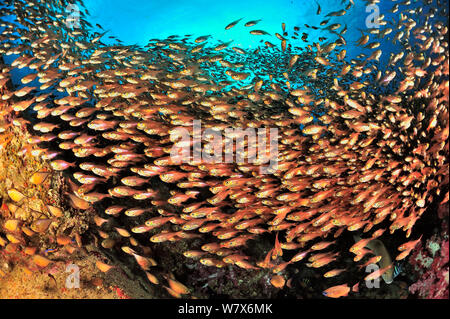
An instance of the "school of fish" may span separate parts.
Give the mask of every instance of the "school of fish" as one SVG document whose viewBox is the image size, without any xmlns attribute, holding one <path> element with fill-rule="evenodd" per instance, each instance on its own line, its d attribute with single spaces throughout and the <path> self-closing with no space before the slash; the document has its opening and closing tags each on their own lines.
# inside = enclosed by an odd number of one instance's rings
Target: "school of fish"
<svg viewBox="0 0 450 319">
<path fill-rule="evenodd" d="M 33 154 L 49 162 L 52 168 L 66 176 L 72 188 L 67 196 L 73 208 L 81 210 L 95 208 L 96 233 L 103 247 L 133 256 L 151 284 L 162 285 L 174 298 L 189 294 L 189 289 L 172 277 L 156 275 L 150 268 L 158 264 L 149 247 L 159 243 L 201 238 L 202 245 L 185 251 L 183 256 L 196 259 L 203 265 L 220 268 L 232 264 L 243 269 L 269 269 L 273 274 L 271 285 L 280 288 L 285 286 L 284 270 L 301 262 L 308 267 L 325 269 L 324 278 L 337 277 L 346 271 L 333 266 L 343 249 L 353 253 L 358 264 L 380 263 L 382 268 L 363 279 L 371 280 L 393 272 L 392 263 L 382 264 L 372 241 L 390 236 L 396 231 L 405 233 L 405 243 L 399 247 L 395 260 L 405 259 L 420 239 L 413 226 L 433 202 L 443 204 L 449 200 L 449 70 L 448 27 L 434 17 L 447 14 L 445 2 L 437 0 L 423 0 L 423 7 L 410 9 L 410 0 L 392 1 L 391 12 L 397 19 L 378 18 L 379 28 L 361 30 L 361 38 L 355 43 L 347 43 L 345 36 L 348 27 L 332 21 L 353 9 L 353 0 L 342 0 L 343 9 L 324 14 L 319 4 L 317 13 L 325 17 L 320 26 L 281 26 L 281 30 L 273 35 L 263 30 L 263 20 L 237 20 L 224 25 L 225 30 L 239 27 L 253 36 L 271 36 L 273 41 L 265 41 L 256 49 L 242 49 L 231 42 L 218 44 L 208 35 L 195 38 L 189 35 L 150 40 L 145 48 L 123 45 L 118 38 L 113 46 L 101 42 L 109 35 L 98 25 L 93 27 L 88 21 L 89 13 L 80 0 L 76 2 L 81 8 L 80 28 L 67 26 L 66 0 L 7 0 L 1 10 L 1 17 L 13 17 L 14 22 L 0 18 L 0 51 L 4 57 L 18 55 L 10 65 L 2 65 L 0 76 L 1 101 L 0 144 L 6 143 L 12 126 L 22 125 L 32 132 Z M 199 147 L 203 154 L 225 153 L 226 148 L 238 149 L 232 142 L 242 136 L 244 129 L 277 128 L 277 169 L 262 175 L 259 168 L 267 162 L 224 162 L 222 155 L 214 162 L 196 161 L 172 150 L 182 146 Z M 274 238 L 274 246 L 260 259 L 242 252 L 248 243 L 270 235 Z M 337 299 L 357 290 L 357 282 L 330 287 L 322 294 Z M 203 143 L 182 139 L 177 130 L 183 127 L 193 137 L 194 120 L 201 120 Z M 7 90 L 13 69 L 31 69 L 14 91 Z M 363 238 L 350 247 L 339 245 L 343 232 L 357 232 Z M 353 59 L 345 58 L 348 45 L 362 46 L 370 52 Z M 244 155 L 253 154 L 258 147 L 251 138 L 241 140 Z M 383 42 L 393 42 L 403 48 L 397 53 L 382 52 Z M 213 139 L 210 132 L 224 133 L 227 128 L 241 129 L 223 139 Z M 18 218 L 3 220 L 1 233 L 13 228 Z M 308 32 L 322 31 L 320 42 L 308 42 Z M 39 264 L 47 264 L 36 248 L 30 255 Z M 388 66 L 380 67 L 380 57 L 390 54 Z M 13 202 L 22 194 L 12 188 L 9 193 Z M 98 262 L 97 268 L 107 272 L 112 266 Z M 293 258 L 283 259 L 283 251 L 294 251 Z M 270 136 L 262 136 L 266 145 L 274 145 Z M 9 240 L 0 238 L 3 247 Z"/>
</svg>

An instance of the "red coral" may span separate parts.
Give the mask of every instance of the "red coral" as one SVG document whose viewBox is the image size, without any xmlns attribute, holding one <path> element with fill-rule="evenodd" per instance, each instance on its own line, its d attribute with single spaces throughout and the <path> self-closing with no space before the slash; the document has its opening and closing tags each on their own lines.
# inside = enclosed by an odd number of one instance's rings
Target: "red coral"
<svg viewBox="0 0 450 319">
<path fill-rule="evenodd" d="M 413 252 L 409 260 L 414 267 L 418 275 L 419 279 L 409 287 L 409 291 L 414 294 L 417 294 L 420 298 L 433 299 L 445 299 L 449 298 L 449 269 L 448 265 L 449 257 L 449 250 L 448 231 L 445 229 L 440 236 L 434 236 L 430 239 L 429 239 L 424 248 L 420 242 Z M 437 245 L 439 245 L 439 252 L 433 249 L 437 249 Z"/>
<path fill-rule="evenodd" d="M 120 299 L 131 299 L 131 297 L 130 297 L 126 294 L 124 292 L 121 288 L 117 287 L 113 287 L 113 289 L 116 293 Z"/>
</svg>

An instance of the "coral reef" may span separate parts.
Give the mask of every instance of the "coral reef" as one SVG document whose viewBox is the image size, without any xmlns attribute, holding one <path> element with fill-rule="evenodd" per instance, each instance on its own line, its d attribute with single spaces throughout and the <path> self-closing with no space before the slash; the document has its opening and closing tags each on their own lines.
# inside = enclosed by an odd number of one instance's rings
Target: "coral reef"
<svg viewBox="0 0 450 319">
<path fill-rule="evenodd" d="M 244 298 L 268 297 L 326 298 L 362 296 L 381 297 L 382 290 L 367 290 L 359 284 L 367 278 L 392 284 L 394 275 L 393 260 L 409 259 L 416 268 L 418 281 L 409 290 L 427 299 L 448 296 L 448 231 L 435 236 L 420 250 L 422 237 L 432 230 L 416 226 L 426 221 L 435 202 L 448 205 L 449 103 L 448 27 L 441 21 L 433 21 L 438 9 L 430 10 L 426 28 L 412 23 L 420 12 L 406 9 L 398 22 L 401 45 L 410 52 L 389 55 L 389 68 L 382 70 L 380 42 L 368 43 L 372 55 L 346 59 L 344 32 L 338 23 L 323 28 L 331 42 L 300 48 L 277 32 L 281 50 L 268 41 L 252 53 L 206 37 L 154 39 L 144 48 L 104 44 L 90 27 L 74 31 L 62 21 L 64 1 L 9 1 L 3 12 L 25 27 L 6 21 L 0 51 L 6 55 L 20 55 L 0 71 L 2 130 L 0 137 L 1 255 L 7 266 L 20 265 L 29 275 L 45 274 L 59 286 L 57 275 L 70 262 L 89 259 L 119 298 L 196 297 Z M 40 86 L 13 87 L 8 80 L 14 69 L 28 67 L 35 72 L 20 78 L 22 85 L 38 80 Z M 382 288 L 386 297 L 405 296 L 407 282 Z M 380 271 L 363 275 L 365 266 L 379 263 Z M 367 29 L 357 44 L 365 45 L 373 35 Z M 43 28 L 39 10 L 47 13 L 48 28 Z M 283 34 L 300 28 L 283 24 Z M 222 157 L 224 152 L 235 151 L 232 161 Z M 263 30 L 251 30 L 254 36 L 268 35 Z M 14 33 L 19 33 L 22 43 L 16 43 Z M 445 217 L 445 211 L 438 210 L 439 217 Z M 201 120 L 203 129 L 194 126 Z"/>
<path fill-rule="evenodd" d="M 409 287 L 409 291 L 420 298 L 435 299 L 449 299 L 449 248 L 448 225 L 448 221 L 444 220 L 442 223 L 442 229 L 440 233 L 434 235 L 426 241 L 425 245 L 419 243 L 409 258 L 409 262 L 415 271 L 414 275 L 418 278 L 416 282 Z"/>
</svg>

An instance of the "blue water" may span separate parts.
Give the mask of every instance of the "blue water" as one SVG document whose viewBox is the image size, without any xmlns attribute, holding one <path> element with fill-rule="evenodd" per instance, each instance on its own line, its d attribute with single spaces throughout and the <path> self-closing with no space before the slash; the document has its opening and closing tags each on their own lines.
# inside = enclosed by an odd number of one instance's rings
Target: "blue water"
<svg viewBox="0 0 450 319">
<path fill-rule="evenodd" d="M 319 26 L 320 22 L 326 19 L 330 19 L 330 23 L 339 23 L 343 26 L 347 25 L 348 31 L 344 36 L 347 41 L 347 55 L 352 58 L 362 52 L 371 52 L 353 45 L 361 35 L 359 29 L 366 30 L 366 19 L 373 11 L 366 12 L 366 5 L 364 1 L 355 1 L 355 5 L 344 16 L 324 18 L 326 14 L 343 9 L 348 2 L 343 5 L 340 0 L 318 0 L 322 11 L 320 15 L 316 14 L 318 6 L 316 1 L 310 0 L 278 0 L 274 1 L 246 0 L 215 1 L 199 0 L 150 1 L 142 0 L 123 1 L 119 0 L 86 0 L 84 2 L 90 14 L 89 21 L 98 23 L 112 35 L 120 39 L 126 44 L 137 44 L 143 46 L 147 44 L 149 39 L 155 38 L 164 39 L 171 35 L 180 35 L 193 34 L 193 38 L 204 35 L 211 35 L 214 39 L 226 42 L 233 40 L 233 46 L 238 46 L 244 48 L 254 48 L 261 44 L 260 40 L 268 40 L 275 44 L 281 43 L 273 34 L 277 32 L 282 33 L 281 24 L 285 22 L 287 31 L 292 35 L 294 26 L 300 26 L 299 36 L 305 31 L 309 35 L 307 44 L 301 40 L 290 40 L 294 46 L 304 47 L 318 41 L 320 36 L 330 36 L 329 31 L 307 29 L 304 24 Z M 393 14 L 388 11 L 397 2 L 389 1 L 382 1 L 378 4 L 380 14 L 384 14 L 387 21 L 391 17 L 398 18 L 399 12 Z M 272 34 L 272 36 L 251 35 L 249 31 L 254 29 L 262 29 Z M 246 21 L 262 19 L 255 27 L 244 27 Z M 225 31 L 226 24 L 241 18 L 244 18 L 234 27 Z M 389 52 L 394 49 L 387 42 L 383 48 Z M 106 43 L 114 43 L 114 41 L 105 37 Z"/>
<path fill-rule="evenodd" d="M 183 35 L 192 34 L 192 40 L 199 36 L 212 35 L 207 44 L 215 45 L 219 42 L 233 41 L 231 45 L 244 48 L 255 48 L 263 45 L 264 41 L 269 41 L 279 48 L 281 41 L 273 35 L 277 32 L 282 34 L 281 24 L 285 23 L 289 41 L 293 48 L 303 48 L 319 41 L 319 37 L 326 37 L 322 44 L 336 40 L 337 36 L 332 34 L 327 30 L 306 28 L 305 24 L 320 27 L 320 22 L 329 19 L 328 25 L 332 23 L 339 23 L 343 25 L 336 31 L 340 31 L 346 26 L 348 31 L 343 35 L 348 44 L 343 47 L 347 52 L 347 62 L 363 53 L 369 56 L 373 51 L 356 45 L 356 41 L 361 37 L 361 30 L 367 31 L 366 22 L 373 11 L 367 9 L 365 1 L 355 1 L 355 5 L 350 8 L 344 16 L 336 17 L 324 17 L 331 12 L 341 10 L 348 4 L 348 0 L 278 0 L 274 1 L 248 0 L 213 1 L 199 0 L 174 0 L 170 1 L 152 0 L 84 0 L 85 6 L 89 13 L 86 18 L 92 26 L 91 32 L 104 32 L 95 25 L 99 24 L 109 32 L 100 40 L 106 44 L 117 44 L 116 40 L 109 37 L 115 37 L 121 40 L 124 45 L 138 45 L 145 48 L 151 38 L 164 39 L 172 35 Z M 394 45 L 391 40 L 397 32 L 396 25 L 387 24 L 394 31 L 381 42 L 382 55 L 379 69 L 384 70 L 391 54 L 395 54 L 404 49 L 399 43 Z M 400 4 L 399 12 L 394 13 L 388 12 L 397 1 L 381 1 L 378 5 L 380 14 L 385 16 L 384 20 L 390 22 L 394 18 L 398 22 L 400 12 L 407 7 Z M 20 85 L 19 79 L 30 72 L 28 68 L 13 71 L 13 82 Z M 248 31 L 258 29 L 269 32 L 271 36 L 252 35 Z M 239 24 L 228 30 L 224 30 L 227 24 L 243 17 Z M 290 38 L 293 33 L 294 25 L 299 27 L 299 39 L 295 40 Z M 245 22 L 261 19 L 254 27 L 244 27 Z M 422 2 L 413 1 L 408 9 L 422 6 Z M 308 33 L 308 43 L 301 40 L 302 32 Z M 17 56 L 13 55 L 5 57 L 7 63 L 12 62 Z M 318 2 L 321 7 L 321 14 L 317 16 Z M 371 35 L 371 41 L 378 41 L 375 35 Z M 419 26 L 424 21 L 416 21 Z M 424 13 L 430 9 L 424 8 Z M 388 26 L 381 26 L 382 29 Z"/>
</svg>

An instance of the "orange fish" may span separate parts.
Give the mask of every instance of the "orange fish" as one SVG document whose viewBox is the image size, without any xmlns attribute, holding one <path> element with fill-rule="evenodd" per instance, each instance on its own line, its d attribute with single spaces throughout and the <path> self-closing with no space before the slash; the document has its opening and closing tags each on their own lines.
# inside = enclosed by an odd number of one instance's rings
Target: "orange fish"
<svg viewBox="0 0 450 319">
<path fill-rule="evenodd" d="M 280 289 L 284 287 L 286 282 L 285 278 L 283 276 L 279 275 L 276 275 L 271 278 L 270 283 L 275 287 Z"/>
<path fill-rule="evenodd" d="M 164 182 L 169 183 L 174 183 L 186 177 L 189 174 L 175 171 L 170 171 L 168 172 L 163 173 L 160 175 L 160 179 Z"/>
<path fill-rule="evenodd" d="M 244 260 L 239 260 L 235 262 L 235 265 L 239 266 L 240 268 L 247 269 L 257 269 L 259 268 L 254 266 L 248 262 Z"/>
<path fill-rule="evenodd" d="M 99 261 L 96 262 L 96 267 L 101 271 L 106 273 L 107 272 L 111 269 L 115 267 L 111 266 Z"/>
<path fill-rule="evenodd" d="M 344 269 L 335 269 L 331 270 L 325 273 L 324 276 L 326 278 L 334 277 L 338 275 L 344 271 L 346 270 Z"/>
<path fill-rule="evenodd" d="M 40 255 L 34 255 L 33 258 L 33 262 L 40 267 L 44 268 L 48 266 L 52 261 Z"/>
<path fill-rule="evenodd" d="M 186 257 L 191 258 L 199 258 L 205 255 L 206 253 L 205 251 L 191 250 L 187 251 L 186 251 L 182 254 Z"/>
<path fill-rule="evenodd" d="M 29 180 L 31 184 L 39 185 L 43 183 L 49 175 L 51 173 L 47 172 L 36 172 L 31 176 Z"/>
<path fill-rule="evenodd" d="M 290 261 L 293 262 L 297 262 L 305 258 L 310 251 L 311 250 L 307 250 L 305 251 L 301 251 L 295 255 L 294 255 Z"/>
<path fill-rule="evenodd" d="M 133 255 L 135 258 L 140 267 L 145 271 L 150 270 L 148 269 L 152 266 L 156 266 L 156 263 L 152 258 L 146 257 L 141 256 L 137 254 L 133 254 Z"/>
<path fill-rule="evenodd" d="M 351 289 L 350 288 L 347 284 L 341 284 L 343 285 L 339 285 L 331 287 L 323 291 L 323 295 L 327 297 L 334 298 L 338 298 L 347 296 Z"/>
<path fill-rule="evenodd" d="M 57 171 L 61 171 L 66 169 L 70 167 L 75 167 L 76 165 L 76 163 L 70 163 L 63 160 L 53 160 L 55 161 L 50 162 L 51 167 L 55 170 Z"/>
<path fill-rule="evenodd" d="M 334 244 L 334 240 L 333 242 L 321 242 L 317 243 L 312 246 L 311 247 L 312 250 L 320 250 L 324 249 L 333 244 Z"/>
<path fill-rule="evenodd" d="M 74 208 L 85 210 L 91 207 L 91 205 L 89 202 L 82 199 L 74 195 L 70 194 L 67 195 L 70 197 L 71 203 Z"/>
<path fill-rule="evenodd" d="M 242 235 L 237 237 L 221 243 L 220 246 L 223 247 L 227 248 L 238 247 L 244 245 L 249 239 L 253 238 L 253 235 Z"/>
<path fill-rule="evenodd" d="M 169 278 L 167 278 L 167 280 L 169 283 L 170 288 L 174 291 L 179 294 L 189 294 L 190 292 L 190 291 L 186 286 L 175 280 L 173 280 Z"/>
<path fill-rule="evenodd" d="M 159 281 L 156 276 L 155 276 L 147 271 L 145 272 L 147 277 L 150 282 L 156 285 L 159 284 Z"/>
<path fill-rule="evenodd" d="M 419 238 L 419 239 L 412 241 L 410 241 L 399 246 L 398 249 L 400 251 L 408 250 L 412 250 L 417 244 L 421 239 L 422 238 L 422 234 Z"/>
<path fill-rule="evenodd" d="M 351 252 L 356 254 L 360 254 L 358 252 L 363 248 L 371 241 L 374 239 L 372 238 L 368 238 L 366 239 L 362 239 L 355 243 L 349 250 Z"/>
<path fill-rule="evenodd" d="M 396 261 L 402 260 L 408 256 L 411 252 L 411 249 L 408 249 L 401 252 L 401 253 L 397 255 L 395 259 L 398 260 Z"/>
<path fill-rule="evenodd" d="M 7 192 L 10 198 L 15 202 L 19 202 L 26 198 L 27 197 L 20 192 L 14 189 L 11 189 L 7 191 Z"/>
<path fill-rule="evenodd" d="M 173 240 L 176 236 L 180 234 L 180 232 L 166 232 L 168 233 L 164 233 L 153 235 L 149 240 L 155 243 L 164 242 L 164 241 Z"/>
<path fill-rule="evenodd" d="M 337 259 L 336 258 L 335 255 L 333 256 L 321 258 L 317 260 L 316 260 L 309 265 L 314 268 L 318 268 L 328 264 L 332 262 Z"/>
<path fill-rule="evenodd" d="M 364 278 L 365 282 L 366 281 L 374 280 L 378 278 L 382 275 L 387 271 L 393 267 L 393 264 L 391 264 L 381 269 L 379 269 L 371 273 Z"/>
</svg>

